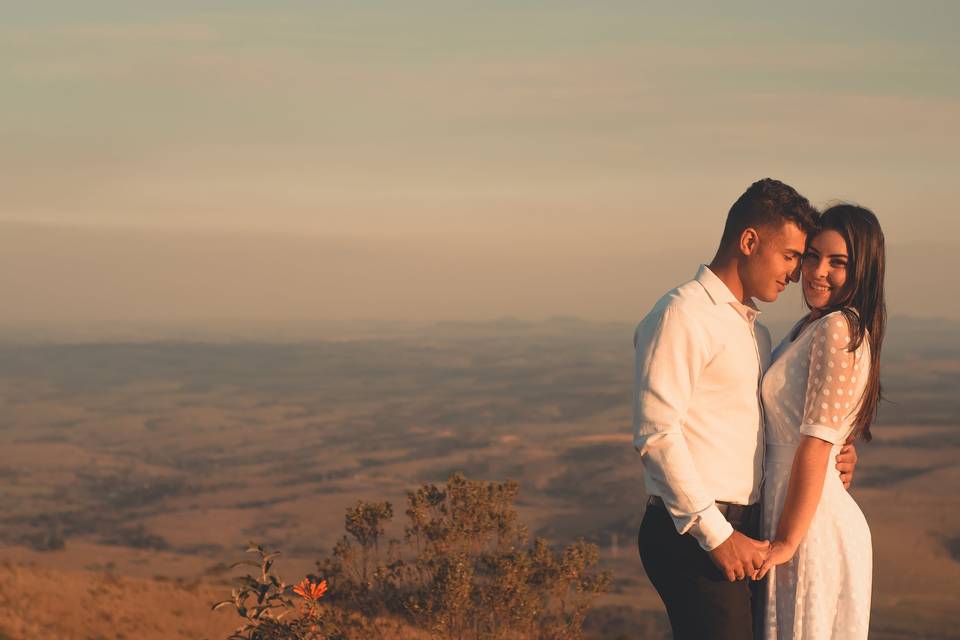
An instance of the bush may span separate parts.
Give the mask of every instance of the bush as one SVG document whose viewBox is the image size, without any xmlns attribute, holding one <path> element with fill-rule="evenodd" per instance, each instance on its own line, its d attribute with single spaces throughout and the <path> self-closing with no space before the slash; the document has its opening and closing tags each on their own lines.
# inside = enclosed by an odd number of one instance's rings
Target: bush
<svg viewBox="0 0 960 640">
<path fill-rule="evenodd" d="M 232 598 L 213 607 L 232 606 L 245 621 L 230 640 L 328 640 L 409 637 L 412 632 L 431 638 L 473 640 L 571 640 L 580 638 L 583 621 L 597 595 L 605 591 L 612 580 L 607 572 L 594 572 L 598 557 L 597 547 L 582 540 L 556 551 L 542 538 L 529 543 L 528 534 L 513 507 L 519 484 L 471 481 L 459 474 L 451 476 L 443 488 L 428 483 L 407 495 L 406 524 L 403 540 L 384 540 L 386 526 L 394 516 L 391 503 L 360 502 L 346 512 L 346 534 L 334 547 L 332 555 L 317 562 L 317 574 L 309 576 L 295 587 L 284 583 L 271 570 L 276 553 L 254 544 L 248 551 L 258 554 L 258 561 L 250 562 L 261 574 L 240 577 Z"/>
</svg>

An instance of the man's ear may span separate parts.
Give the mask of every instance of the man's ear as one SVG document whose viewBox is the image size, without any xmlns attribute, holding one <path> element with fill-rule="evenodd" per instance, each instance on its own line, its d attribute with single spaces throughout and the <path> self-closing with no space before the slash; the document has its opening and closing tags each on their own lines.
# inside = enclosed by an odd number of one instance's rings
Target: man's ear
<svg viewBox="0 0 960 640">
<path fill-rule="evenodd" d="M 742 233 L 740 238 L 739 249 L 743 255 L 753 255 L 758 249 L 760 241 L 757 231 L 751 227 L 747 227 Z"/>
</svg>

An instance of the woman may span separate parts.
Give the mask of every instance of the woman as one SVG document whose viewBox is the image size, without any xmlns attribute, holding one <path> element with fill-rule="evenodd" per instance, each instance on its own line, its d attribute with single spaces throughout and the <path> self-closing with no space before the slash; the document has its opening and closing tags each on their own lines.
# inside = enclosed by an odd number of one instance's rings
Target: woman
<svg viewBox="0 0 960 640">
<path fill-rule="evenodd" d="M 810 238 L 801 265 L 802 291 L 810 313 L 799 322 L 772 354 L 774 361 L 761 383 L 766 423 L 766 446 L 763 534 L 772 541 L 770 552 L 756 579 L 769 573 L 761 631 L 768 640 L 801 639 L 867 639 L 871 591 L 872 556 L 870 532 L 863 515 L 829 463 L 849 436 L 871 440 L 870 428 L 880 395 L 879 360 L 885 325 L 884 280 L 884 237 L 875 215 L 867 209 L 847 204 L 831 207 L 821 216 L 821 228 Z"/>
</svg>

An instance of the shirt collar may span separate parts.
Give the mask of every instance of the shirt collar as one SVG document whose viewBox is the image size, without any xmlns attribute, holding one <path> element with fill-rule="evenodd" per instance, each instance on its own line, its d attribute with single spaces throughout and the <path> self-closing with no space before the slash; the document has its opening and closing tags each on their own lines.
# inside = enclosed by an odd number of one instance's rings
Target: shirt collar
<svg viewBox="0 0 960 640">
<path fill-rule="evenodd" d="M 760 313 L 753 301 L 749 300 L 746 304 L 739 301 L 721 279 L 705 265 L 701 265 L 695 278 L 703 287 L 715 305 L 728 304 L 745 320 L 752 323 Z"/>
</svg>

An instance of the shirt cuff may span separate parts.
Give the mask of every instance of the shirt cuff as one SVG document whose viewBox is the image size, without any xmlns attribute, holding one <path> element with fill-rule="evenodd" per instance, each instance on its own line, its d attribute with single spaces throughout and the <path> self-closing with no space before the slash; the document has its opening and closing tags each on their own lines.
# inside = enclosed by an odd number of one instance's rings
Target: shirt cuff
<svg viewBox="0 0 960 640">
<path fill-rule="evenodd" d="M 801 434 L 823 440 L 835 445 L 839 443 L 842 435 L 839 429 L 833 428 L 827 426 L 814 424 L 815 425 L 803 424 L 800 430 Z"/>
<path fill-rule="evenodd" d="M 734 530 L 732 526 L 714 504 L 699 514 L 697 523 L 691 529 L 690 533 L 694 536 L 705 551 L 710 551 L 716 548 L 730 537 Z"/>
</svg>

